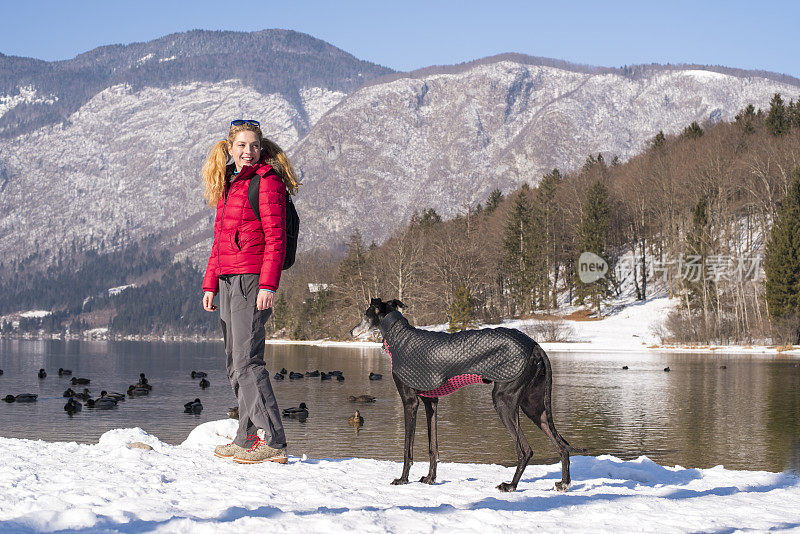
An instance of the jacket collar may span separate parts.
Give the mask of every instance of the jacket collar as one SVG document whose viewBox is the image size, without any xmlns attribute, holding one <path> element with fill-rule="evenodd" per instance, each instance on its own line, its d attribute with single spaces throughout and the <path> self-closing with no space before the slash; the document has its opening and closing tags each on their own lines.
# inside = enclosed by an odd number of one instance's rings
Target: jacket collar
<svg viewBox="0 0 800 534">
<path fill-rule="evenodd" d="M 234 175 L 235 169 L 235 164 L 228 165 L 226 169 L 230 183 L 240 180 L 249 179 L 255 174 L 257 174 L 262 177 L 273 167 L 266 162 L 266 156 L 263 156 L 255 165 L 248 165 L 243 167 L 238 174 Z"/>
<path fill-rule="evenodd" d="M 385 339 L 387 334 L 396 323 L 401 320 L 407 323 L 407 321 L 401 313 L 397 311 L 392 311 L 385 316 L 381 321 L 380 326 L 381 333 Z"/>
</svg>

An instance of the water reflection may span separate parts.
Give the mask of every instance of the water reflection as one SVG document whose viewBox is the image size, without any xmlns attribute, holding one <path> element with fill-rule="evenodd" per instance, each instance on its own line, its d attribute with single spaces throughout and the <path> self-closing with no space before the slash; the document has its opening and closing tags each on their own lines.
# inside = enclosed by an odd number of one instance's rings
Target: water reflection
<svg viewBox="0 0 800 534">
<path fill-rule="evenodd" d="M 800 468 L 800 367 L 797 360 L 783 356 L 736 356 L 697 354 L 644 354 L 630 355 L 550 353 L 554 372 L 553 402 L 556 427 L 570 442 L 595 454 L 612 454 L 626 459 L 645 455 L 662 464 L 704 467 L 722 464 L 729 468 L 779 471 L 789 467 Z M 58 441 L 96 442 L 102 433 L 113 428 L 138 426 L 167 442 L 180 443 L 197 424 L 225 417 L 235 402 L 226 378 L 220 343 L 173 343 L 0 340 L 0 394 L 38 393 L 40 402 L 24 405 L 0 403 L 0 436 Z M 291 454 L 320 458 L 353 456 L 402 460 L 403 415 L 386 356 L 378 349 L 277 345 L 268 347 L 268 367 L 273 373 L 283 367 L 293 372 L 343 370 L 345 382 L 307 378 L 272 382 L 281 408 L 308 404 L 309 418 L 284 420 Z M 491 406 L 490 386 L 472 385 L 441 400 L 439 427 L 441 461 L 515 463 L 516 456 L 510 437 Z M 144 371 L 154 388 L 150 396 L 128 399 L 112 411 L 83 410 L 70 418 L 63 410 L 62 392 L 69 386 L 69 378 L 56 375 L 58 367 L 73 369 L 73 376 L 91 377 L 90 391 L 97 396 L 101 389 L 124 392 Z M 557 462 L 556 450 L 524 415 L 521 424 L 534 450 L 533 462 Z M 415 452 L 417 462 L 428 460 L 424 410 L 419 411 Z M 184 403 L 200 397 L 204 408 L 200 414 L 184 413 Z M 207 371 L 210 387 L 202 391 L 190 371 Z M 373 403 L 351 403 L 348 396 L 376 396 Z M 357 408 L 365 421 L 359 426 L 348 423 Z M 369 372 L 383 373 L 384 380 L 369 381 Z M 37 379 L 37 370 L 42 367 L 48 370 L 47 379 Z"/>
</svg>

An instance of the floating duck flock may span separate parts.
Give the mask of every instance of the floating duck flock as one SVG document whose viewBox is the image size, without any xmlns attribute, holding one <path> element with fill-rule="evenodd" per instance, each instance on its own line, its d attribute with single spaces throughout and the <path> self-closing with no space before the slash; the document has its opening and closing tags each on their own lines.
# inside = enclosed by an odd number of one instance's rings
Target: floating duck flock
<svg viewBox="0 0 800 534">
<path fill-rule="evenodd" d="M 138 381 L 128 387 L 125 394 L 101 390 L 100 395 L 95 397 L 87 386 L 91 385 L 91 379 L 73 376 L 72 370 L 58 368 L 58 377 L 70 377 L 71 386 L 85 386 L 81 389 L 69 387 L 62 394 L 67 400 L 63 408 L 69 416 L 82 411 L 84 407 L 95 410 L 108 410 L 116 408 L 128 398 L 135 398 L 149 395 L 153 389 L 144 373 L 140 373 Z M 323 372 L 318 370 L 303 372 L 288 371 L 283 367 L 272 379 L 280 381 L 287 378 L 291 381 L 309 378 L 318 378 L 322 381 L 333 380 L 340 382 L 346 380 L 341 370 Z M 303 422 L 309 417 L 309 409 L 305 402 L 301 402 L 299 406 L 283 409 L 283 416 Z M 8 403 L 28 403 L 37 401 L 39 395 L 30 393 L 23 393 L 15 395 L 9 394 L 1 399 Z M 184 403 L 184 412 L 190 414 L 202 413 L 203 407 L 200 397 Z M 207 389 L 210 385 L 207 372 L 192 370 L 189 376 L 194 380 L 199 379 L 198 386 L 202 389 Z M 374 396 L 363 394 L 348 397 L 349 402 L 366 404 L 377 401 Z M 347 420 L 351 426 L 359 427 L 364 424 L 364 417 L 357 411 Z M 370 372 L 368 377 L 369 381 L 382 380 L 382 374 Z M 239 419 L 238 407 L 232 407 L 228 413 L 229 417 Z M 42 380 L 47 379 L 47 372 L 43 368 L 38 371 L 38 378 Z M 0 369 L 0 377 L 5 373 Z"/>
</svg>

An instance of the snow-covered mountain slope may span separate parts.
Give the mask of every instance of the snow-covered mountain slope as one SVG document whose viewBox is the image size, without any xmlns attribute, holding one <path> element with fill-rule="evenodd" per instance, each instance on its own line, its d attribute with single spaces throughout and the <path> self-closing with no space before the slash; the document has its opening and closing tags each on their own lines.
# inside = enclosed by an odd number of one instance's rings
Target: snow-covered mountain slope
<svg viewBox="0 0 800 534">
<path fill-rule="evenodd" d="M 133 240 L 160 230 L 172 249 L 202 265 L 210 246 L 212 212 L 203 203 L 198 171 L 211 144 L 224 136 L 231 117 L 260 118 L 265 132 L 290 154 L 304 182 L 296 202 L 302 221 L 300 248 L 341 245 L 358 226 L 367 240 L 381 241 L 415 211 L 432 207 L 447 218 L 485 199 L 493 188 L 511 189 L 523 182 L 535 183 L 554 166 L 566 172 L 582 164 L 589 153 L 629 157 L 642 149 L 658 130 L 676 133 L 691 122 L 727 120 L 748 103 L 764 108 L 776 91 L 790 98 L 800 92 L 800 84 L 788 77 L 657 67 L 629 71 L 537 63 L 534 58 L 502 56 L 455 67 L 437 67 L 409 74 L 395 74 L 375 80 L 376 70 L 366 85 L 352 92 L 321 84 L 269 92 L 240 77 L 215 81 L 187 81 L 147 85 L 161 69 L 172 69 L 174 49 L 164 45 L 126 51 L 132 65 L 125 76 L 133 77 L 139 60 L 150 69 L 141 83 L 107 86 L 58 123 L 0 140 L 0 253 L 7 259 L 23 257 L 39 250 L 45 263 L 60 248 L 68 251 L 74 240 L 113 245 L 117 235 Z M 56 101 L 57 95 L 34 85 L 26 85 L 30 99 Z"/>
<path fill-rule="evenodd" d="M 300 110 L 278 94 L 263 95 L 235 80 L 212 84 L 196 82 L 164 89 L 148 88 L 135 92 L 128 86 L 111 87 L 94 97 L 63 125 L 45 128 L 9 141 L 0 141 L 0 152 L 9 178 L 2 192 L 3 215 L 0 219 L 0 249 L 13 255 L 27 255 L 39 246 L 42 250 L 91 236 L 111 236 L 117 231 L 141 235 L 172 227 L 191 215 L 204 209 L 199 171 L 202 161 L 211 145 L 225 136 L 231 117 L 260 117 L 265 133 L 284 147 L 296 144 L 304 116 L 318 116 L 341 99 L 345 94 L 312 87 L 303 94 L 304 109 Z"/>
<path fill-rule="evenodd" d="M 765 108 L 774 93 L 795 96 L 799 87 L 759 77 L 742 77 L 701 70 L 656 70 L 635 78 L 607 72 L 597 74 L 505 61 L 473 67 L 462 72 L 409 77 L 367 87 L 355 92 L 327 114 L 292 152 L 306 180 L 299 204 L 302 214 L 324 213 L 324 224 L 307 226 L 306 244 L 317 245 L 341 242 L 358 227 L 367 239 L 385 239 L 397 223 L 407 220 L 413 211 L 432 207 L 448 218 L 486 199 L 493 188 L 509 189 L 525 182 L 536 184 L 542 175 L 555 168 L 568 171 L 582 164 L 589 154 L 617 155 L 624 160 L 642 150 L 657 132 L 676 133 L 692 122 L 729 120 L 748 103 Z M 376 225 L 363 225 L 363 220 L 382 221 Z"/>
</svg>

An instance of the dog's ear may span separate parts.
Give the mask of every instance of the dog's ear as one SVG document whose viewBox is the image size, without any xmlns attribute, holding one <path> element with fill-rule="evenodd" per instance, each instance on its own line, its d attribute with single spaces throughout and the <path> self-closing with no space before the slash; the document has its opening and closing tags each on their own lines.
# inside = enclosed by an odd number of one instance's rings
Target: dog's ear
<svg viewBox="0 0 800 534">
<path fill-rule="evenodd" d="M 382 301 L 380 298 L 372 298 L 370 302 L 370 307 L 378 307 L 381 305 Z"/>
<path fill-rule="evenodd" d="M 393 299 L 390 303 L 395 309 L 401 309 L 405 308 L 405 306 L 401 301 L 397 299 Z"/>
</svg>

